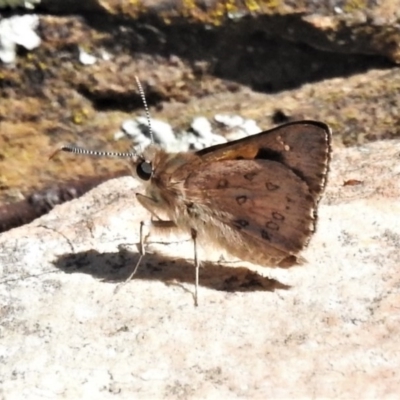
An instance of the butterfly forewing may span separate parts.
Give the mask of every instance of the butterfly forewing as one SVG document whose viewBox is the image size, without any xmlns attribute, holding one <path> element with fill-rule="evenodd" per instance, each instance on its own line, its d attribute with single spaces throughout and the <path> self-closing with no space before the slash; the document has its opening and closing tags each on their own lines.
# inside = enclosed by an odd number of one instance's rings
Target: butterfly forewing
<svg viewBox="0 0 400 400">
<path fill-rule="evenodd" d="M 308 185 L 312 194 L 316 195 L 318 199 L 325 186 L 328 166 L 330 159 L 330 147 L 331 135 L 329 127 L 324 123 L 316 121 L 302 121 L 286 124 L 270 130 L 226 144 L 219 145 L 200 150 L 197 154 L 206 162 L 228 159 L 263 159 L 276 161 L 283 164 L 304 180 Z"/>
</svg>

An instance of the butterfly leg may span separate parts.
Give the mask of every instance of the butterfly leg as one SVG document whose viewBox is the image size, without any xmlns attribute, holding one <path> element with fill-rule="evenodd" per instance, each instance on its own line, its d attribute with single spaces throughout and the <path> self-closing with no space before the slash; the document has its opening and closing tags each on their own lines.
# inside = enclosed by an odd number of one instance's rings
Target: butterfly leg
<svg viewBox="0 0 400 400">
<path fill-rule="evenodd" d="M 157 218 L 159 220 L 152 220 L 151 222 L 152 226 L 169 228 L 176 227 L 176 224 L 172 221 L 165 221 L 161 220 L 157 215 L 155 210 L 160 207 L 159 203 L 154 198 L 143 195 L 138 193 L 136 196 L 139 203 L 151 213 L 153 217 Z M 193 241 L 194 247 L 194 262 L 196 270 L 195 277 L 195 292 L 194 296 L 195 306 L 198 306 L 198 297 L 199 275 L 199 270 L 200 264 L 198 259 L 197 250 L 197 231 L 191 228 L 191 236 Z M 144 254 L 144 248 L 142 240 L 142 232 L 141 234 L 141 255 L 139 259 L 138 263 L 135 268 L 129 279 L 135 274 L 139 264 Z"/>
<path fill-rule="evenodd" d="M 194 298 L 196 308 L 198 305 L 198 296 L 199 276 L 199 271 L 200 263 L 198 259 L 197 248 L 197 231 L 193 229 L 191 229 L 191 236 L 193 241 L 194 247 L 194 257 L 195 271 L 196 269 L 195 276 L 195 293 Z"/>
<path fill-rule="evenodd" d="M 148 233 L 144 238 L 143 231 L 145 225 L 150 225 L 151 221 L 150 220 L 150 224 L 146 224 L 146 222 L 141 220 L 140 225 L 140 241 L 139 254 L 139 258 L 135 266 L 133 271 L 124 283 L 126 283 L 130 281 L 136 273 L 141 262 L 145 254 L 145 249 L 144 244 L 148 237 L 150 237 Z"/>
<path fill-rule="evenodd" d="M 131 280 L 136 273 L 143 258 L 145 254 L 145 243 L 148 238 L 150 234 L 144 235 L 144 227 L 146 226 L 150 228 L 153 227 L 166 228 L 170 228 L 177 227 L 173 221 L 168 221 L 158 220 L 154 221 L 150 220 L 148 221 L 140 221 L 140 237 L 139 258 L 134 268 L 132 273 L 130 275 L 125 281 L 118 285 L 114 291 L 116 294 L 120 289 L 120 288 Z"/>
</svg>

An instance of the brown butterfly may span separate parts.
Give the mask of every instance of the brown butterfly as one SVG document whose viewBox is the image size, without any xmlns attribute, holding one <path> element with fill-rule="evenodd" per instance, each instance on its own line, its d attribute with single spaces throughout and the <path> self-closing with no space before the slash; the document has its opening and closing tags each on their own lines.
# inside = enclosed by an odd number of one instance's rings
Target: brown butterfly
<svg viewBox="0 0 400 400">
<path fill-rule="evenodd" d="M 145 186 L 145 194 L 137 194 L 137 200 L 154 216 L 151 225 L 161 227 L 177 227 L 191 234 L 194 244 L 194 260 L 196 271 L 195 302 L 196 306 L 200 263 L 197 256 L 197 240 L 209 241 L 218 245 L 232 255 L 246 261 L 265 266 L 286 268 L 302 262 L 299 252 L 307 245 L 316 227 L 318 204 L 327 180 L 331 149 L 331 132 L 326 124 L 316 121 L 297 121 L 238 140 L 214 146 L 195 152 L 168 153 L 157 145 L 151 144 L 140 154 L 135 152 L 129 153 L 98 152 L 65 145 L 57 150 L 98 156 L 129 157 L 137 176 Z M 134 275 L 145 252 L 143 230 L 145 223 L 141 222 L 140 230 L 141 256 L 130 278 Z M 137 79 L 139 88 L 145 107 L 150 129 L 150 118 L 142 87 Z M 159 215 L 165 215 L 167 219 L 162 220 Z"/>
</svg>

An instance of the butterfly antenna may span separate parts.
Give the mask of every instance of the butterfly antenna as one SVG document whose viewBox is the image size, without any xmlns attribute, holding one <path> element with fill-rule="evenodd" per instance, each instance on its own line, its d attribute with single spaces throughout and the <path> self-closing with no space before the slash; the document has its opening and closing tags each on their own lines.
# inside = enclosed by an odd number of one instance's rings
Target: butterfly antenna
<svg viewBox="0 0 400 400">
<path fill-rule="evenodd" d="M 63 145 L 55 150 L 50 156 L 49 159 L 53 159 L 59 152 L 68 152 L 76 154 L 83 155 L 98 157 L 117 158 L 135 158 L 138 156 L 136 151 L 128 152 L 97 151 L 74 146 L 67 145 Z M 149 109 L 146 100 L 143 88 L 138 77 L 136 75 L 135 78 L 139 91 L 145 110 L 150 136 L 152 143 L 154 143 L 154 138 L 151 123 Z"/>
<path fill-rule="evenodd" d="M 136 83 L 138 87 L 139 92 L 143 103 L 147 120 L 148 124 L 149 134 L 150 134 L 151 142 L 154 143 L 154 138 L 152 129 L 151 124 L 149 109 L 147 104 L 144 91 L 139 79 L 138 76 L 135 76 Z"/>
<path fill-rule="evenodd" d="M 62 151 L 64 152 L 68 152 L 76 154 L 92 156 L 98 157 L 117 158 L 133 158 L 137 157 L 137 152 L 121 152 L 101 151 L 91 150 L 73 146 L 65 145 L 58 148 L 50 155 L 49 159 L 52 159 L 57 154 Z"/>
</svg>

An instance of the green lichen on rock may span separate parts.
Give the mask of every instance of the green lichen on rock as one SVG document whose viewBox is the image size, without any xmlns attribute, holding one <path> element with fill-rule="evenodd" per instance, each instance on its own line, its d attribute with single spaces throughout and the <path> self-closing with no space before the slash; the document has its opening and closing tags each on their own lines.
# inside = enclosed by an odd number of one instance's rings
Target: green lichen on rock
<svg viewBox="0 0 400 400">
<path fill-rule="evenodd" d="M 358 10 L 364 10 L 367 6 L 368 8 L 367 0 L 349 0 L 347 1 L 346 1 L 343 7 L 343 11 L 346 13 L 351 13 Z"/>
<path fill-rule="evenodd" d="M 227 19 L 239 19 L 246 15 L 256 13 L 271 13 L 272 11 L 277 12 L 282 4 L 282 0 L 245 0 L 241 1 L 235 0 L 216 0 L 205 10 L 199 5 L 199 1 L 193 0 L 182 0 L 181 7 L 178 11 L 179 14 L 190 20 L 218 26 L 222 24 Z M 172 17 L 174 15 L 168 15 L 168 17 Z"/>
</svg>

